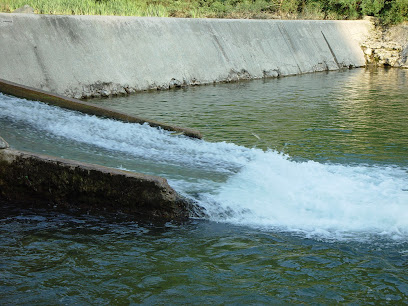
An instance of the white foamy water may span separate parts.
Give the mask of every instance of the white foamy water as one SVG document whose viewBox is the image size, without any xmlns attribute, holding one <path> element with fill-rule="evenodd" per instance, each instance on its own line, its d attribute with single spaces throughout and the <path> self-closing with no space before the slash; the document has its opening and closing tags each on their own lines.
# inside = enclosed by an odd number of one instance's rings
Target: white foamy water
<svg viewBox="0 0 408 306">
<path fill-rule="evenodd" d="M 200 168 L 211 168 L 217 171 L 229 173 L 239 165 L 244 164 L 249 157 L 247 149 L 232 144 L 222 143 L 211 144 L 186 137 L 173 137 L 170 132 L 150 127 L 146 124 L 130 124 L 109 119 L 104 119 L 54 107 L 41 103 L 14 98 L 2 95 L 0 99 L 0 118 L 6 118 L 25 123 L 39 130 L 45 131 L 47 134 L 97 146 L 106 149 L 127 153 L 138 158 L 146 158 L 169 164 L 179 164 L 188 165 Z"/>
<path fill-rule="evenodd" d="M 245 165 L 238 174 L 233 176 L 213 195 L 207 195 L 206 200 L 210 203 L 216 203 L 220 205 L 205 204 L 213 220 L 221 221 L 263 228 L 303 233 L 309 236 L 321 236 L 327 238 L 341 238 L 372 235 L 382 235 L 399 239 L 408 239 L 408 209 L 407 172 L 402 169 L 390 167 L 387 168 L 322 164 L 313 161 L 297 163 L 275 152 L 255 152 L 256 157 Z M 228 213 L 221 214 L 221 210 Z"/>
<path fill-rule="evenodd" d="M 44 104 L 0 95 L 0 118 L 4 121 L 19 122 L 30 126 L 56 141 L 60 139 L 68 139 L 77 143 L 84 143 L 116 152 L 125 153 L 135 159 L 146 159 L 160 163 L 162 167 L 180 166 L 205 172 L 224 173 L 228 179 L 213 183 L 209 177 L 191 183 L 188 170 L 175 177 L 168 177 L 170 183 L 180 192 L 194 197 L 205 210 L 210 220 L 256 227 L 268 230 L 290 231 L 309 236 L 333 239 L 343 239 L 365 237 L 372 235 L 404 240 L 408 240 L 408 185 L 407 170 L 395 167 L 355 166 L 324 164 L 313 162 L 295 162 L 288 157 L 273 151 L 266 152 L 226 143 L 212 143 L 180 136 L 171 136 L 170 132 L 152 128 L 146 125 L 130 124 L 85 115 L 48 106 Z"/>
</svg>

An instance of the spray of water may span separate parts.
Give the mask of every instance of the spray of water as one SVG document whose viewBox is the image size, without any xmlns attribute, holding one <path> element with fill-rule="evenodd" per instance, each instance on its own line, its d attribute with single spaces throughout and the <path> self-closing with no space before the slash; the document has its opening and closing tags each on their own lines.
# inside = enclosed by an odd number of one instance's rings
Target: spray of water
<svg viewBox="0 0 408 306">
<path fill-rule="evenodd" d="M 195 199 L 204 209 L 209 220 L 261 228 L 265 230 L 274 230 L 295 232 L 307 236 L 335 239 L 352 239 L 376 235 L 397 239 L 408 240 L 408 182 L 406 170 L 397 167 L 359 166 L 324 164 L 311 161 L 305 162 L 297 162 L 278 152 L 247 148 L 224 142 L 213 143 L 181 136 L 172 136 L 170 132 L 152 128 L 146 125 L 131 124 L 98 118 L 60 109 L 35 102 L 0 95 L 0 119 L 24 123 L 54 139 L 69 139 L 77 143 L 84 143 L 132 156 L 135 159 L 151 159 L 165 167 L 179 166 L 205 172 L 223 173 L 226 178 L 215 182 L 211 181 L 211 176 L 191 182 L 188 170 L 174 177 L 168 177 L 169 181 L 178 191 Z"/>
<path fill-rule="evenodd" d="M 207 195 L 203 204 L 213 220 L 258 227 L 302 233 L 308 236 L 320 236 L 339 239 L 359 236 L 382 235 L 398 239 L 408 237 L 408 192 L 404 191 L 407 185 L 407 173 L 402 169 L 390 167 L 384 168 L 376 167 L 333 165 L 314 162 L 295 162 L 275 152 L 255 152 L 256 157 L 241 169 L 239 173 L 230 177 L 226 183 L 213 195 Z M 219 203 L 217 205 L 206 203 Z"/>
</svg>

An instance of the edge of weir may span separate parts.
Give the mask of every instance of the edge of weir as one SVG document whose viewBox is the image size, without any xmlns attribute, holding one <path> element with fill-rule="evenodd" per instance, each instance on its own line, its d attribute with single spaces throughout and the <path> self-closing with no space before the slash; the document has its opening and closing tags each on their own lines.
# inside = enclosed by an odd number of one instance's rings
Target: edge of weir
<svg viewBox="0 0 408 306">
<path fill-rule="evenodd" d="M 94 104 L 71 98 L 39 89 L 12 82 L 2 79 L 0 79 L 0 92 L 20 98 L 43 102 L 49 105 L 57 106 L 63 108 L 101 117 L 113 119 L 125 122 L 142 124 L 146 123 L 153 127 L 158 127 L 168 131 L 173 131 L 192 138 L 202 139 L 202 134 L 198 131 L 193 129 L 180 127 L 156 121 L 134 116 L 132 116 L 104 107 L 98 106 Z"/>
<path fill-rule="evenodd" d="M 186 198 L 178 194 L 168 183 L 166 179 L 161 177 L 116 169 L 47 155 L 15 150 L 8 147 L 7 142 L 0 137 L 0 143 L 4 144 L 0 149 L 0 199 L 19 206 L 39 208 L 46 207 L 53 209 L 75 210 L 98 213 L 97 212 L 125 213 L 142 219 L 153 220 L 185 220 L 189 218 L 192 211 L 193 203 Z"/>
</svg>

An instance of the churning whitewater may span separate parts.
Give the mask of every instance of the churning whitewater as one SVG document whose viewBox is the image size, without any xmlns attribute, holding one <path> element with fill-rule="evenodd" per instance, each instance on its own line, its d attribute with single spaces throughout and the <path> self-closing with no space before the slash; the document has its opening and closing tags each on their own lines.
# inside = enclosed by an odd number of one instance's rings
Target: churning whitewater
<svg viewBox="0 0 408 306">
<path fill-rule="evenodd" d="M 255 227 L 266 230 L 295 232 L 308 237 L 331 239 L 366 239 L 372 236 L 408 241 L 408 179 L 406 169 L 398 167 L 368 166 L 364 165 L 356 166 L 333 164 L 324 164 L 312 161 L 298 162 L 279 152 L 248 148 L 225 142 L 212 143 L 182 136 L 176 136 L 169 132 L 143 125 L 125 123 L 52 107 L 39 102 L 28 101 L 0 94 L 0 124 L 2 133 L 11 128 L 13 133 L 29 133 L 28 137 L 34 137 L 39 144 L 44 138 L 55 143 L 64 142 L 81 157 L 87 149 L 90 155 L 99 150 L 103 151 L 109 161 L 106 165 L 129 170 L 164 176 L 177 191 L 193 199 L 204 208 L 209 220 Z M 64 150 L 59 155 L 73 160 L 78 156 Z M 19 147 L 5 137 L 12 147 Z"/>
</svg>

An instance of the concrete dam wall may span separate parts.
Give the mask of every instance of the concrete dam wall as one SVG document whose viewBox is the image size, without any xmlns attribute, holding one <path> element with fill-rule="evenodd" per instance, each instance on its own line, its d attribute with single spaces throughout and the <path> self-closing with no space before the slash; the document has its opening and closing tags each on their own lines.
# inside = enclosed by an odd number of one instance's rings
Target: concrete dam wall
<svg viewBox="0 0 408 306">
<path fill-rule="evenodd" d="M 234 20 L 155 18 L 99 16 L 67 16 L 20 14 L 0 14 L 0 78 L 13 82 L 75 98 L 84 98 L 114 94 L 121 94 L 150 89 L 165 89 L 179 86 L 257 78 L 282 76 L 351 67 L 365 66 L 364 55 L 359 43 L 368 35 L 371 24 L 367 21 L 291 21 L 269 20 Z"/>
</svg>

